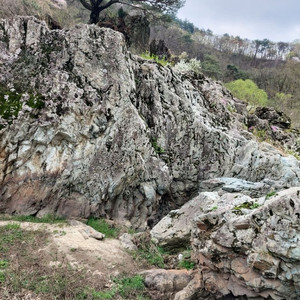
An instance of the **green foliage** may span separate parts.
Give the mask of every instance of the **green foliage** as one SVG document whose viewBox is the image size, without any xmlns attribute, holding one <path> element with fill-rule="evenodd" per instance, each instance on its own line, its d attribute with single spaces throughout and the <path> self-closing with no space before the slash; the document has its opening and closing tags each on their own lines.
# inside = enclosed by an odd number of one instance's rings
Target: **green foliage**
<svg viewBox="0 0 300 300">
<path fill-rule="evenodd" d="M 22 222 L 41 223 L 48 223 L 52 224 L 59 223 L 66 223 L 66 221 L 64 218 L 56 216 L 57 215 L 52 214 L 48 214 L 40 218 L 33 216 L 15 215 L 17 216 L 0 216 L 0 219 L 3 220 L 12 220 Z"/>
<path fill-rule="evenodd" d="M 265 197 L 266 200 L 272 197 L 277 195 L 277 192 L 276 191 L 272 191 L 268 193 L 267 194 Z"/>
<path fill-rule="evenodd" d="M 191 34 L 193 34 L 194 33 L 196 28 L 193 23 L 192 23 L 187 20 L 182 20 L 178 18 L 175 16 L 170 16 L 174 23 L 178 24 L 180 28 L 186 31 Z"/>
<path fill-rule="evenodd" d="M 228 64 L 226 68 L 226 72 L 225 77 L 226 75 L 226 79 L 233 80 L 243 79 L 244 80 L 248 79 L 248 74 L 244 71 L 239 70 L 237 66 L 233 64 Z"/>
<path fill-rule="evenodd" d="M 292 150 L 288 150 L 287 153 L 290 155 L 294 156 L 296 159 L 300 161 L 300 156 L 297 152 Z"/>
<path fill-rule="evenodd" d="M 93 289 L 86 289 L 81 295 L 80 299 L 126 299 L 149 300 L 143 294 L 145 288 L 143 276 L 139 275 L 133 276 L 127 276 L 111 278 L 114 284 L 110 290 L 106 291 L 97 291 Z"/>
<path fill-rule="evenodd" d="M 164 268 L 165 267 L 164 258 L 165 251 L 161 248 L 156 246 L 153 242 L 150 242 L 150 245 L 144 245 L 143 247 L 139 247 L 137 251 L 133 253 L 133 255 L 134 259 L 141 260 L 146 260 L 148 264 L 152 266 L 156 266 L 160 268 Z"/>
<path fill-rule="evenodd" d="M 6 278 L 6 276 L 4 272 L 2 271 L 0 271 L 0 284 L 5 282 Z"/>
<path fill-rule="evenodd" d="M 252 132 L 254 136 L 255 135 L 257 137 L 260 142 L 265 141 L 267 138 L 267 132 L 263 129 L 259 130 L 259 129 L 254 128 Z"/>
<path fill-rule="evenodd" d="M 168 254 L 163 247 L 159 247 L 151 240 L 151 236 L 149 234 L 145 233 L 135 237 L 135 244 L 137 245 L 138 249 L 137 251 L 132 251 L 132 255 L 135 260 L 142 261 L 146 261 L 148 265 L 156 266 L 160 268 L 164 268 L 165 267 L 164 260 L 164 255 Z"/>
<path fill-rule="evenodd" d="M 233 210 L 234 211 L 241 211 L 243 209 L 255 209 L 259 207 L 260 205 L 256 202 L 245 202 L 241 204 L 234 207 Z"/>
<path fill-rule="evenodd" d="M 12 119 L 17 117 L 22 108 L 24 104 L 33 109 L 39 109 L 43 108 L 45 104 L 44 99 L 41 95 L 33 93 L 28 93 L 23 101 L 22 99 L 26 93 L 24 92 L 19 92 L 14 89 L 10 89 L 0 84 L 0 117 L 1 117 L 11 123 Z M 31 117 L 36 117 L 36 115 L 31 115 Z"/>
<path fill-rule="evenodd" d="M 256 202 L 254 202 L 250 207 L 251 209 L 255 209 L 259 207 L 260 205 Z"/>
<path fill-rule="evenodd" d="M 182 259 L 179 261 L 178 266 L 180 268 L 186 269 L 189 270 L 194 269 L 195 265 L 196 265 L 194 261 L 191 260 L 191 250 L 189 249 L 182 253 L 183 255 Z"/>
<path fill-rule="evenodd" d="M 157 63 L 163 66 L 165 66 L 169 65 L 169 63 L 165 58 L 161 59 L 158 56 L 154 55 L 150 55 L 150 53 L 149 52 L 145 52 L 141 54 L 140 53 L 140 57 L 144 58 L 143 59 L 155 61 Z"/>
<path fill-rule="evenodd" d="M 23 232 L 20 228 L 20 225 L 15 223 L 11 223 L 13 224 L 9 224 L 0 227 L 0 252 L 7 252 L 8 245 L 9 246 L 13 246 L 16 242 L 24 239 Z"/>
<path fill-rule="evenodd" d="M 160 146 L 158 144 L 156 139 L 152 138 L 151 141 L 152 146 L 157 154 L 160 154 L 158 155 L 165 153 L 165 150 Z"/>
<path fill-rule="evenodd" d="M 226 107 L 228 111 L 231 111 L 229 112 L 233 113 L 237 112 L 235 108 L 236 107 L 231 106 L 233 105 L 228 104 Z"/>
<path fill-rule="evenodd" d="M 93 289 L 87 289 L 81 293 L 80 297 L 78 299 L 99 299 L 114 299 L 115 295 L 117 294 L 117 290 L 114 288 L 108 291 L 97 291 Z"/>
<path fill-rule="evenodd" d="M 143 291 L 145 287 L 144 284 L 144 280 L 142 276 L 140 275 L 136 275 L 132 277 L 128 277 L 114 278 L 113 281 L 117 286 L 117 288 L 116 288 L 118 292 L 123 298 L 128 299 L 132 299 L 132 296 L 136 295 L 139 292 Z"/>
<path fill-rule="evenodd" d="M 124 19 L 127 15 L 127 14 L 122 7 L 120 8 L 119 8 L 117 13 L 119 18 L 122 19 Z"/>
<path fill-rule="evenodd" d="M 256 106 L 264 106 L 267 104 L 268 98 L 267 93 L 263 90 L 258 88 L 258 86 L 251 80 L 249 79 L 245 80 L 239 79 L 225 84 L 227 88 L 231 91 L 234 96 L 242 100 L 246 101 L 250 104 Z"/>
<path fill-rule="evenodd" d="M 6 269 L 8 265 L 8 261 L 4 260 L 0 260 L 0 269 Z"/>
<path fill-rule="evenodd" d="M 202 62 L 202 70 L 204 74 L 215 79 L 219 79 L 221 77 L 222 73 L 220 65 L 220 62 L 216 56 L 207 54 L 204 56 L 204 60 Z"/>
<path fill-rule="evenodd" d="M 17 117 L 19 112 L 22 107 L 22 104 L 20 100 L 22 95 L 13 91 L 12 93 L 9 89 L 5 89 L 2 87 L 0 87 L 0 116 L 5 119 L 8 120 L 13 117 Z"/>
<path fill-rule="evenodd" d="M 99 232 L 104 233 L 106 238 L 117 238 L 119 234 L 120 231 L 121 230 L 113 225 L 108 224 L 105 219 L 100 219 L 90 218 L 89 220 L 88 218 L 87 224 Z"/>
<path fill-rule="evenodd" d="M 194 262 L 190 260 L 181 260 L 178 265 L 179 268 L 181 268 L 189 270 L 194 269 L 195 265 L 195 262 Z"/>
</svg>

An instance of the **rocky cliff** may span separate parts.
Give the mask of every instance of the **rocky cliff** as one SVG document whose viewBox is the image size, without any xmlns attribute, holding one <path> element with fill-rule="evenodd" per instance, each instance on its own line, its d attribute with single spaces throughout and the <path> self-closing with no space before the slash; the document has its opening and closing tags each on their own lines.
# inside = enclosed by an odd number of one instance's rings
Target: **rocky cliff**
<svg viewBox="0 0 300 300">
<path fill-rule="evenodd" d="M 0 82 L 1 104 L 0 159 L 0 211 L 15 214 L 27 214 L 40 216 L 49 213 L 72 217 L 102 216 L 129 222 L 136 227 L 143 228 L 157 222 L 171 210 L 179 208 L 201 192 L 190 208 L 194 215 L 189 218 L 188 229 L 181 241 L 188 241 L 193 230 L 194 248 L 202 270 L 208 257 L 213 264 L 208 264 L 211 274 L 233 274 L 233 281 L 240 280 L 239 268 L 227 267 L 234 258 L 237 266 L 241 264 L 257 268 L 262 275 L 273 280 L 279 263 L 287 257 L 282 250 L 260 247 L 266 232 L 275 220 L 271 215 L 269 206 L 253 207 L 259 211 L 241 218 L 231 214 L 227 217 L 219 218 L 221 203 L 228 203 L 230 211 L 236 206 L 249 201 L 252 206 L 251 197 L 258 198 L 268 193 L 299 185 L 300 171 L 298 159 L 283 153 L 267 143 L 259 143 L 253 134 L 247 130 L 249 117 L 244 103 L 233 98 L 221 83 L 212 81 L 200 74 L 175 74 L 171 67 L 164 67 L 154 62 L 144 60 L 127 52 L 123 35 L 112 30 L 91 25 L 79 25 L 67 30 L 49 30 L 45 24 L 31 17 L 20 17 L 10 20 L 0 20 Z M 254 240 L 263 257 L 265 251 L 272 251 L 274 260 L 260 263 L 264 260 L 256 255 L 245 257 L 253 246 L 250 241 Z M 203 285 L 205 289 L 216 296 L 235 294 L 229 288 L 224 292 Z M 290 216 L 286 216 L 283 223 L 294 232 L 291 238 L 296 238 L 297 231 Z M 281 267 L 289 274 L 275 279 L 280 281 L 297 272 L 287 263 Z M 235 293 L 255 297 L 258 287 L 251 285 L 253 293 Z M 274 243 L 288 237 L 288 233 L 282 236 L 274 234 Z M 298 255 L 295 251 L 288 254 L 298 263 Z M 293 209 L 298 209 L 299 197 L 295 196 Z M 214 193 L 214 200 L 208 200 L 205 193 Z M 269 297 L 272 293 L 260 293 L 259 297 Z M 262 225 L 249 225 L 250 219 Z M 218 253 L 215 260 L 209 252 Z M 234 225 L 241 224 L 236 234 Z M 265 288 L 275 289 L 266 283 Z M 288 207 L 285 197 L 283 205 Z M 257 220 L 256 213 L 262 216 Z M 278 214 L 272 209 L 273 216 Z"/>
<path fill-rule="evenodd" d="M 291 156 L 286 156 L 267 144 L 261 144 L 245 129 L 243 104 L 234 101 L 229 93 L 220 83 L 212 81 L 200 75 L 190 76 L 175 74 L 170 67 L 164 68 L 158 64 L 143 60 L 127 52 L 123 36 L 111 30 L 87 25 L 79 25 L 69 30 L 49 30 L 44 23 L 30 17 L 0 21 L 1 84 L 3 97 L 8 97 L 5 93 L 5 87 L 9 88 L 9 101 L 19 101 L 18 105 L 10 104 L 11 116 L 6 116 L 7 125 L 1 130 L 1 210 L 9 213 L 44 214 L 49 212 L 72 216 L 105 215 L 109 217 L 127 219 L 137 226 L 142 226 L 149 217 L 156 218 L 185 203 L 198 192 L 204 180 L 219 177 L 235 177 L 255 182 L 261 181 L 267 189 L 299 185 L 299 162 Z M 234 106 L 240 113 L 232 113 L 227 109 Z M 30 99 L 38 105 L 29 106 Z"/>
</svg>

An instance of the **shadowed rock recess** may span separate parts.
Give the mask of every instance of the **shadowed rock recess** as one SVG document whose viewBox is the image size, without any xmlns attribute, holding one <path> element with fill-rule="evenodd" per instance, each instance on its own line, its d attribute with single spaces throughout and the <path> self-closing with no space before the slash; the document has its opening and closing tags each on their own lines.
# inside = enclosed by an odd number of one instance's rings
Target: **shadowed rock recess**
<svg viewBox="0 0 300 300">
<path fill-rule="evenodd" d="M 49 30 L 44 23 L 31 17 L 18 17 L 11 20 L 0 20 L 0 87 L 4 99 L 9 94 L 5 118 L 1 118 L 0 143 L 0 212 L 41 216 L 50 213 L 71 217 L 103 216 L 119 220 L 128 220 L 136 228 L 145 228 L 148 223 L 156 223 L 166 216 L 157 226 L 170 229 L 175 218 L 180 221 L 177 232 L 168 234 L 166 239 L 155 232 L 155 239 L 167 245 L 171 234 L 184 245 L 192 237 L 193 246 L 199 265 L 197 284 L 187 286 L 188 292 L 180 291 L 176 299 L 201 299 L 208 296 L 219 298 L 223 296 L 282 299 L 295 299 L 300 296 L 299 235 L 299 190 L 288 190 L 278 199 L 262 201 L 267 192 L 299 186 L 300 176 L 299 162 L 293 157 L 285 155 L 267 143 L 258 143 L 253 135 L 247 131 L 247 117 L 246 105 L 233 97 L 220 83 L 196 74 L 177 74 L 170 68 L 137 57 L 128 52 L 122 35 L 112 30 L 90 25 L 79 25 L 67 30 Z M 171 217 L 166 215 L 172 210 L 179 208 L 186 203 L 185 207 Z M 246 203 L 253 205 L 252 210 L 237 206 Z M 254 205 L 254 198 L 259 200 L 260 208 Z M 186 213 L 188 220 L 180 219 Z M 243 214 L 238 216 L 232 210 Z"/>
</svg>

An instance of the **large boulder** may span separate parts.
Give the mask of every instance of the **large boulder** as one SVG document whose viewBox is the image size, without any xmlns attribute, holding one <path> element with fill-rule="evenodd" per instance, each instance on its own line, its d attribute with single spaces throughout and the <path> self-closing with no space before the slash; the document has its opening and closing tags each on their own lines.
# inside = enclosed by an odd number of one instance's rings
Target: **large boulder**
<svg viewBox="0 0 300 300">
<path fill-rule="evenodd" d="M 279 188 L 299 185 L 300 172 L 299 163 L 295 158 L 286 155 L 267 144 L 259 144 L 242 123 L 245 116 L 227 109 L 235 106 L 236 102 L 222 84 L 206 78 L 200 74 L 177 74 L 170 68 L 134 56 L 128 53 L 122 33 L 92 25 L 79 25 L 67 30 L 49 30 L 45 23 L 30 17 L 17 17 L 10 20 L 0 20 L 0 92 L 7 109 L 1 119 L 0 144 L 0 212 L 39 215 L 50 213 L 75 217 L 102 216 L 115 219 L 127 219 L 136 227 L 145 227 L 148 219 L 154 224 L 171 210 L 178 208 L 196 195 L 203 181 L 219 177 L 232 177 L 258 182 L 264 179 L 275 182 Z"/>
<path fill-rule="evenodd" d="M 187 249 L 190 245 L 191 233 L 194 226 L 194 219 L 201 214 L 217 210 L 221 206 L 233 207 L 233 206 L 242 204 L 246 202 L 252 203 L 252 199 L 250 197 L 243 194 L 235 193 L 226 193 L 220 196 L 218 192 L 203 192 L 188 202 L 179 209 L 173 210 L 158 223 L 154 227 L 151 231 L 151 236 L 154 242 L 160 245 L 160 246 L 173 252 L 178 252 L 181 250 Z"/>
</svg>

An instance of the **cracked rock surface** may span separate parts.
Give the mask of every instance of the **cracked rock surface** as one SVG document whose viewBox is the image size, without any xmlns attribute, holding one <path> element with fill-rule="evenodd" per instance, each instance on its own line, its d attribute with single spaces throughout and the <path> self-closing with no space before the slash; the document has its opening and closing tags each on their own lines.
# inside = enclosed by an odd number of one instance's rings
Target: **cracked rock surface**
<svg viewBox="0 0 300 300">
<path fill-rule="evenodd" d="M 111 30 L 91 25 L 79 25 L 67 30 L 49 30 L 44 23 L 31 17 L 17 17 L 10 20 L 0 20 L 0 85 L 9 87 L 25 97 L 34 93 L 42 99 L 44 107 L 30 111 L 25 104 L 17 115 L 0 132 L 0 212 L 39 215 L 50 213 L 72 217 L 104 216 L 116 219 L 127 219 L 136 227 L 144 228 L 148 219 L 156 223 L 172 209 L 177 209 L 197 194 L 202 182 L 221 177 L 242 179 L 257 183 L 264 180 L 277 188 L 299 185 L 300 171 L 298 161 L 291 156 L 285 156 L 270 145 L 258 143 L 250 132 L 244 129 L 245 116 L 242 104 L 233 98 L 222 85 L 201 75 L 189 74 L 175 74 L 172 69 L 134 56 L 127 51 L 123 36 Z M 236 107 L 239 112 L 233 113 L 227 109 L 228 105 Z"/>
<path fill-rule="evenodd" d="M 261 207 L 249 209 L 241 209 L 241 206 L 220 205 L 216 211 L 200 214 L 194 219 L 194 223 L 192 243 L 202 276 L 202 288 L 204 292 L 209 292 L 217 298 L 227 295 L 234 297 L 246 297 L 250 299 L 299 299 L 300 295 L 300 243 L 299 239 L 300 233 L 300 188 L 291 188 L 261 202 Z"/>
</svg>

